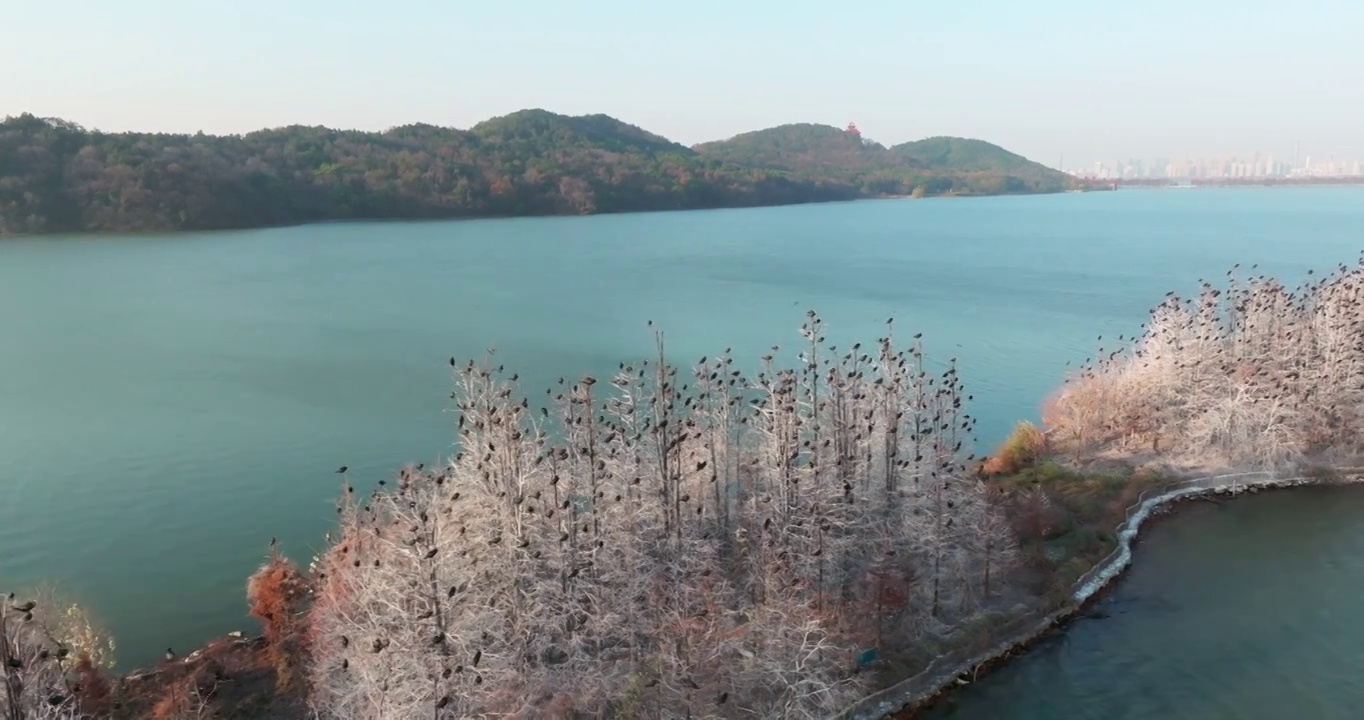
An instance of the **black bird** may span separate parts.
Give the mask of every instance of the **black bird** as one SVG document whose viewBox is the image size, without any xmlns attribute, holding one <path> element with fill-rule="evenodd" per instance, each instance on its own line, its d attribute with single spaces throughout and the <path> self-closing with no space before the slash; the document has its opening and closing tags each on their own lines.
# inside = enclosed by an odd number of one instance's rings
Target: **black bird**
<svg viewBox="0 0 1364 720">
<path fill-rule="evenodd" d="M 723 692 L 719 694 L 717 700 L 717 704 L 721 705 L 725 704 L 728 698 L 728 692 Z"/>
<path fill-rule="evenodd" d="M 472 667 L 477 667 L 481 659 L 482 654 L 481 649 L 476 650 L 471 663 Z"/>
<path fill-rule="evenodd" d="M 22 612 L 28 612 L 32 610 L 36 607 L 36 603 L 30 600 L 18 605 L 12 606 L 15 611 Z"/>
<path fill-rule="evenodd" d="M 347 472 L 348 470 L 348 466 L 344 465 L 343 465 L 335 472 L 338 474 L 343 474 Z"/>
</svg>

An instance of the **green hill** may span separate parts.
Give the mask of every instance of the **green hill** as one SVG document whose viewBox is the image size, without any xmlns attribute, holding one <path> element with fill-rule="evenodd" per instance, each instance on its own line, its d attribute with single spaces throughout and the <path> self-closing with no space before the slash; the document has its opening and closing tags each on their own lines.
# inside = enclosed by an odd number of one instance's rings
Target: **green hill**
<svg viewBox="0 0 1364 720">
<path fill-rule="evenodd" d="M 844 130 L 824 125 L 789 125 L 738 135 L 732 139 L 695 146 L 700 154 L 740 166 L 777 168 L 798 179 L 833 179 L 855 186 L 860 195 L 902 195 L 922 187 L 925 194 L 995 194 L 1013 192 L 1056 192 L 1066 189 L 1068 182 L 1065 175 L 984 141 L 958 138 L 936 137 L 888 148 Z"/>
<path fill-rule="evenodd" d="M 590 146 L 613 152 L 678 153 L 691 156 L 692 151 L 680 144 L 603 114 L 573 117 L 561 115 L 540 109 L 531 109 L 517 112 L 485 121 L 474 126 L 469 132 L 490 143 L 516 147 L 522 152 L 534 154 L 552 152 L 561 148 Z"/>
<path fill-rule="evenodd" d="M 890 153 L 930 168 L 964 172 L 995 172 L 1032 174 L 1039 172 L 1061 174 L 996 145 L 980 140 L 942 136 L 938 136 L 894 146 Z"/>
<path fill-rule="evenodd" d="M 727 140 L 700 144 L 694 149 L 704 157 L 740 166 L 778 169 L 814 177 L 853 181 L 865 174 L 886 170 L 894 164 L 894 160 L 881 145 L 866 142 L 856 135 L 830 126 L 811 124 L 790 124 L 739 135 Z"/>
<path fill-rule="evenodd" d="M 788 125 L 689 148 L 606 115 L 566 116 L 542 110 L 525 110 L 482 122 L 466 131 L 416 123 L 381 132 L 343 131 L 320 127 L 290 126 L 234 136 L 97 132 L 65 121 L 24 115 L 0 121 L 0 234 L 87 231 L 179 230 L 251 227 L 349 219 L 409 219 L 593 213 L 789 204 L 908 194 L 918 188 L 926 194 L 1058 191 L 1066 187 L 1063 176 L 984 142 L 936 138 L 889 149 L 839 129 L 817 125 Z"/>
</svg>

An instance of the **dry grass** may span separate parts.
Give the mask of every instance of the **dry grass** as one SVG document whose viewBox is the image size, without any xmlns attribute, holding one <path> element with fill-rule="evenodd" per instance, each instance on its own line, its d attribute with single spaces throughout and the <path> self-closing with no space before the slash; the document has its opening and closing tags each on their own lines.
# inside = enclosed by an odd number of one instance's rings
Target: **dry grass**
<svg viewBox="0 0 1364 720">
<path fill-rule="evenodd" d="M 990 480 L 1008 500 L 1006 506 L 1022 544 L 1021 551 L 1033 573 L 1034 591 L 1061 603 L 1068 600 L 1070 588 L 1076 580 L 1116 548 L 1116 531 L 1126 517 L 1126 512 L 1144 491 L 1164 486 L 1169 480 L 1155 473 L 1127 470 L 1108 473 L 1082 473 L 1067 468 L 1053 460 L 1044 460 L 1013 474 L 994 477 Z"/>
<path fill-rule="evenodd" d="M 1028 421 L 1020 421 L 998 450 L 984 462 L 983 472 L 989 476 L 1014 474 L 1036 462 L 1046 453 L 1046 437 L 1042 430 Z"/>
</svg>

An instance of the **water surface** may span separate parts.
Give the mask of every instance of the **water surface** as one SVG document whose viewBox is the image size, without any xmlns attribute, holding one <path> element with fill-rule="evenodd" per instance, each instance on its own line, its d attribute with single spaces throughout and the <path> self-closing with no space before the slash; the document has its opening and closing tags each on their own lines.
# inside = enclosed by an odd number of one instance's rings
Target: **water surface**
<svg viewBox="0 0 1364 720">
<path fill-rule="evenodd" d="M 1138 544 L 1132 569 L 1115 591 L 1095 605 L 1093 618 L 1080 620 L 1064 632 L 968 688 L 926 716 L 933 720 L 1224 720 L 1359 720 L 1364 703 L 1364 549 L 1364 487 L 1277 490 L 1219 505 L 1193 503 L 1172 518 L 1155 522 L 1155 530 Z"/>
<path fill-rule="evenodd" d="M 985 447 L 997 442 L 1017 419 L 1031 417 L 1066 369 L 1118 334 L 1133 332 L 1167 289 L 1190 290 L 1239 261 L 1298 280 L 1307 270 L 1354 260 L 1364 240 L 1364 188 L 1273 188 L 869 202 L 744 210 L 461 222 L 340 224 L 209 234 L 35 238 L 0 243 L 0 586 L 50 581 L 97 611 L 117 637 L 125 666 L 155 661 L 167 644 L 181 649 L 246 625 L 243 584 L 273 536 L 305 563 L 333 522 L 338 465 L 347 464 L 360 491 L 406 462 L 433 462 L 449 452 L 452 436 L 447 359 L 494 349 L 537 393 L 562 375 L 609 372 L 618 362 L 651 353 L 648 319 L 665 329 L 673 357 L 689 361 L 731 346 L 740 358 L 756 358 L 774 343 L 795 345 L 806 308 L 823 312 L 832 342 L 874 341 L 892 314 L 903 337 L 921 330 L 936 360 L 959 356 Z"/>
</svg>

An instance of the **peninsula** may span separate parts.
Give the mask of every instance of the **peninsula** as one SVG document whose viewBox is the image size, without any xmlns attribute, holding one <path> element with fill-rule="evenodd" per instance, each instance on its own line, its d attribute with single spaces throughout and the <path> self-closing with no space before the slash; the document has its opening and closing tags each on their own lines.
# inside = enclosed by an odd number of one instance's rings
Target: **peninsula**
<svg viewBox="0 0 1364 720">
<path fill-rule="evenodd" d="M 450 359 L 458 454 L 434 467 L 410 466 L 365 491 L 341 464 L 336 533 L 305 563 L 290 562 L 271 541 L 264 565 L 247 581 L 247 601 L 264 634 L 227 637 L 129 676 L 109 676 L 108 645 L 82 615 L 27 592 L 0 601 L 1 717 L 103 718 L 610 717 L 835 717 L 862 720 L 921 706 L 1073 616 L 1128 564 L 1132 540 L 1151 511 L 1182 498 L 1280 486 L 1358 481 L 1363 368 L 1360 346 L 1343 342 L 1360 323 L 1364 263 L 1319 275 L 1295 290 L 1250 268 L 1233 267 L 1223 288 L 1205 282 L 1193 297 L 1166 295 L 1137 337 L 1120 338 L 1069 377 L 1042 409 L 1046 430 L 1024 423 L 986 459 L 970 448 L 975 420 L 954 359 L 941 370 L 927 358 L 921 337 L 888 320 L 882 338 L 841 348 L 825 344 L 826 327 L 815 311 L 806 312 L 796 363 L 765 355 L 754 377 L 728 351 L 675 365 L 657 331 L 653 356 L 621 363 L 611 375 L 564 378 L 545 392 L 525 392 L 500 358 Z"/>
<path fill-rule="evenodd" d="M 0 121 L 0 234 L 209 230 L 367 219 L 429 219 L 583 214 L 777 205 L 900 196 L 981 195 L 1061 192 L 1080 181 L 981 140 L 936 137 L 889 147 L 864 139 L 856 129 L 809 124 L 784 125 L 690 148 L 605 115 L 567 116 L 541 110 L 525 110 L 482 122 L 465 131 L 416 123 L 376 133 L 294 125 L 233 136 L 98 132 L 64 120 L 22 115 Z"/>
</svg>

